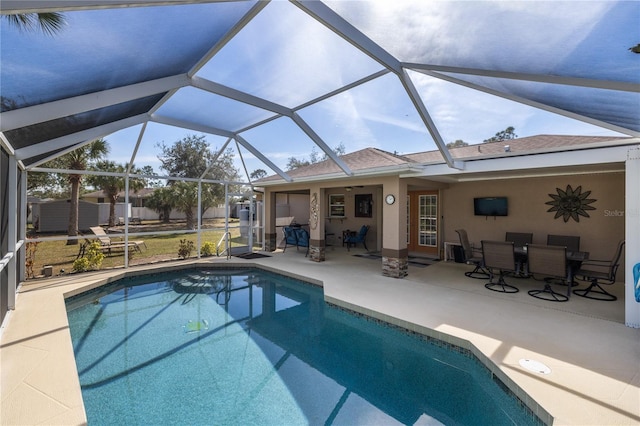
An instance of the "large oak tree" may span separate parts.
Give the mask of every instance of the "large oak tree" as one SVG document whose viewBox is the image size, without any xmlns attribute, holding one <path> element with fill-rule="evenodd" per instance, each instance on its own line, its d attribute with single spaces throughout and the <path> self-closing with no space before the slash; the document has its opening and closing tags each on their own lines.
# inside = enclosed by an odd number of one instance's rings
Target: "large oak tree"
<svg viewBox="0 0 640 426">
<path fill-rule="evenodd" d="M 239 172 L 234 166 L 233 150 L 228 149 L 216 156 L 216 150 L 211 148 L 204 135 L 189 135 L 169 146 L 163 143 L 157 145 L 162 152 L 158 157 L 161 163 L 161 169 L 165 170 L 169 176 L 195 178 L 203 178 L 222 181 L 239 181 Z M 225 190 L 223 184 L 203 184 L 202 191 L 201 214 L 217 203 L 224 203 Z M 193 226 L 193 213 L 188 213 L 186 207 L 190 202 L 195 209 L 197 205 L 197 197 L 193 199 L 193 190 L 187 190 L 187 187 L 182 187 L 173 194 L 177 197 L 173 206 L 179 207 L 191 220 L 189 225 Z M 175 186 L 177 181 L 170 181 L 168 185 Z"/>
</svg>

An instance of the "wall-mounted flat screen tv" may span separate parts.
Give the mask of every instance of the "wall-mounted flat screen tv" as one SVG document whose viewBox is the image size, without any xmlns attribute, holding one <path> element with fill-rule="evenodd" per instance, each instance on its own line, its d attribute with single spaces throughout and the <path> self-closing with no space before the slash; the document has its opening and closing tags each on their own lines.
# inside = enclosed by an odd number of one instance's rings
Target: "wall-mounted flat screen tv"
<svg viewBox="0 0 640 426">
<path fill-rule="evenodd" d="M 508 205 L 506 197 L 482 197 L 480 198 L 474 198 L 474 214 L 477 216 L 508 216 Z"/>
</svg>

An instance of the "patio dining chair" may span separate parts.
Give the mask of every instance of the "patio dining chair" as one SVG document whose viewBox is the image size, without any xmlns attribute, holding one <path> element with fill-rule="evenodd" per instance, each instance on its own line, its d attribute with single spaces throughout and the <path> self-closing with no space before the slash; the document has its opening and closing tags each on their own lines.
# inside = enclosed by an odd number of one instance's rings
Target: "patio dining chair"
<svg viewBox="0 0 640 426">
<path fill-rule="evenodd" d="M 567 252 L 580 252 L 580 237 L 578 236 L 557 235 L 549 234 L 547 237 L 547 245 L 552 246 L 562 246 L 566 247 Z M 570 284 L 572 287 L 578 285 L 573 281 L 569 284 L 565 281 L 557 281 L 556 284 L 568 285 Z M 580 263 L 570 262 L 567 267 L 577 269 Z M 551 280 L 553 278 L 547 278 L 547 280 Z"/>
<path fill-rule="evenodd" d="M 547 237 L 547 245 L 552 246 L 562 246 L 566 247 L 567 251 L 572 252 L 578 252 L 580 244 L 580 236 L 575 236 L 557 235 L 549 234 Z"/>
<path fill-rule="evenodd" d="M 531 233 L 507 232 L 506 231 L 505 237 L 505 241 L 509 242 L 513 242 L 515 247 L 524 247 L 528 244 L 531 244 L 533 241 L 533 234 Z"/>
<path fill-rule="evenodd" d="M 536 298 L 549 301 L 560 302 L 565 302 L 569 299 L 568 295 L 557 292 L 552 288 L 553 281 L 556 280 L 563 282 L 567 282 L 567 268 L 566 247 L 562 246 L 528 244 L 527 248 L 528 266 L 529 273 L 535 277 L 533 278 L 544 277 L 544 289 L 537 289 L 528 291 L 528 294 Z M 550 277 L 552 280 L 545 279 Z"/>
<path fill-rule="evenodd" d="M 517 267 L 513 242 L 491 241 L 482 240 L 482 245 L 483 261 L 484 267 L 490 272 L 490 281 L 484 285 L 489 290 L 506 293 L 515 293 L 519 291 L 518 288 L 507 283 L 504 279 L 505 275 L 516 271 Z M 498 275 L 497 281 L 493 280 Z"/>
<path fill-rule="evenodd" d="M 505 237 L 505 241 L 512 242 L 514 243 L 514 249 L 516 249 L 516 264 L 517 268 L 515 274 L 516 276 L 526 278 L 528 275 L 526 269 L 526 261 L 527 259 L 526 254 L 523 254 L 522 251 L 527 245 L 533 242 L 533 233 L 506 232 Z"/>
<path fill-rule="evenodd" d="M 580 268 L 575 275 L 580 279 L 591 283 L 586 289 L 577 289 L 572 292 L 578 296 L 603 301 L 613 301 L 618 300 L 616 296 L 606 291 L 601 285 L 613 285 L 616 281 L 616 273 L 619 267 L 622 253 L 625 243 L 623 239 L 618 244 L 612 260 L 588 260 L 582 263 Z"/>
<path fill-rule="evenodd" d="M 482 251 L 474 249 L 469 242 L 468 235 L 465 229 L 459 229 L 454 231 L 459 234 L 460 243 L 463 249 L 464 258 L 464 262 L 476 267 L 471 271 L 465 272 L 465 276 L 478 279 L 484 279 L 489 277 L 490 275 L 483 267 Z"/>
</svg>

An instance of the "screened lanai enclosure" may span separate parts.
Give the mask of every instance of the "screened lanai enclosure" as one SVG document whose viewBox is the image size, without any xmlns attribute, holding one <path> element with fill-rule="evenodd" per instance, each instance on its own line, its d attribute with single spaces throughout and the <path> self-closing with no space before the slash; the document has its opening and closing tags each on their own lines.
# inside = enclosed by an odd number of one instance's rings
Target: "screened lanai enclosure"
<svg viewBox="0 0 640 426">
<path fill-rule="evenodd" d="M 324 158 L 338 165 L 341 177 L 364 177 L 341 160 L 340 155 L 372 146 L 398 155 L 437 150 L 440 159 L 416 166 L 424 175 L 465 174 L 482 162 L 454 158 L 446 144 L 454 141 L 478 145 L 502 129 L 514 127 L 519 136 L 546 134 L 618 136 L 596 147 L 600 161 L 607 161 L 607 149 L 629 150 L 626 166 L 626 212 L 627 268 L 640 261 L 640 236 L 637 146 L 640 138 L 640 3 L 633 1 L 506 1 L 126 1 L 4 0 L 1 5 L 0 40 L 0 163 L 2 260 L 0 302 L 2 317 L 15 306 L 16 287 L 28 276 L 28 242 L 77 240 L 75 251 L 89 238 L 89 228 L 106 224 L 120 233 L 123 249 L 118 262 L 126 267 L 137 256 L 129 241 L 148 241 L 171 232 L 193 239 L 195 254 L 200 255 L 205 241 L 217 245 L 235 229 L 247 248 L 261 245 L 262 231 L 259 177 L 274 175 L 284 183 L 295 182 L 288 171 L 296 161 Z M 92 189 L 100 189 L 99 178 L 114 176 L 123 181 L 114 216 L 82 210 L 78 235 L 61 226 L 59 235 L 31 234 L 35 220 L 31 178 L 53 174 L 95 183 Z M 138 192 L 142 186 L 171 187 L 186 181 L 196 191 L 191 203 L 194 225 L 175 229 L 139 227 L 146 200 Z M 102 158 L 122 167 L 79 169 L 54 161 L 98 140 L 106 141 L 109 149 Z M 176 170 L 173 150 L 187 139 L 205 144 L 204 167 Z M 249 224 L 231 221 L 233 203 L 239 203 Z M 55 13 L 55 27 L 39 27 L 37 15 Z M 55 206 L 38 199 L 39 225 Z M 568 152 L 555 157 L 558 164 L 574 155 Z M 110 204 L 99 196 L 89 202 Z M 61 209 L 63 226 L 70 220 Z M 207 226 L 207 218 L 221 219 Z M 216 192 L 213 203 L 206 194 Z"/>
</svg>

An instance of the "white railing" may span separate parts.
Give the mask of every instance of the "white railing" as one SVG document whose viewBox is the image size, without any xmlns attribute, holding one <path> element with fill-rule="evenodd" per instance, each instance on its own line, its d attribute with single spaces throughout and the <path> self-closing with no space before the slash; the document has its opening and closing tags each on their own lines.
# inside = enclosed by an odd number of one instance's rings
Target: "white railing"
<svg viewBox="0 0 640 426">
<path fill-rule="evenodd" d="M 229 260 L 231 256 L 231 253 L 229 245 L 230 233 L 229 231 L 226 231 L 221 238 L 218 243 L 216 247 L 216 252 L 217 256 L 219 256 L 225 252 L 227 256 L 227 260 Z M 225 242 L 225 246 L 223 251 L 221 253 L 220 251 L 220 247 L 223 242 Z"/>
</svg>

